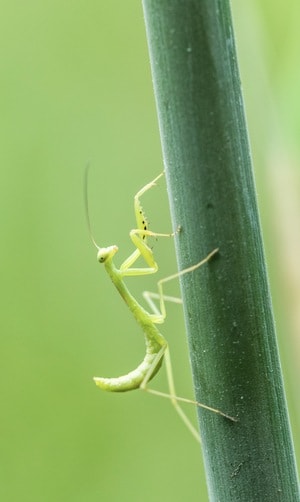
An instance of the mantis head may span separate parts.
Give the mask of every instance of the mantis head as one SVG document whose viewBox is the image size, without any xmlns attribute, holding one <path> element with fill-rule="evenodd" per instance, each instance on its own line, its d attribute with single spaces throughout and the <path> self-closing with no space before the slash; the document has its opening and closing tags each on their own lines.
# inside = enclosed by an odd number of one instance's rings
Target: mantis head
<svg viewBox="0 0 300 502">
<path fill-rule="evenodd" d="M 108 259 L 114 258 L 113 257 L 118 250 L 118 247 L 115 245 L 110 246 L 105 248 L 101 248 L 96 245 L 94 241 L 94 243 L 98 250 L 97 256 L 97 260 L 101 263 L 103 263 Z"/>
</svg>

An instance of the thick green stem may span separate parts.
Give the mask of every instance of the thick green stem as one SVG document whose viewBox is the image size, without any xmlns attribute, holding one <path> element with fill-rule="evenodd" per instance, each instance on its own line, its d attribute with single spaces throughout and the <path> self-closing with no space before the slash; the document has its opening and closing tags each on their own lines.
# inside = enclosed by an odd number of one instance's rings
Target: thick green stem
<svg viewBox="0 0 300 502">
<path fill-rule="evenodd" d="M 296 470 L 279 360 L 257 208 L 229 5 L 227 0 L 143 0 L 155 92 L 174 228 L 180 224 L 183 228 L 177 239 L 177 252 L 180 269 L 193 265 L 218 246 L 219 254 L 201 269 L 182 277 L 182 288 L 196 396 L 197 400 L 237 417 L 240 422 L 234 423 L 199 408 L 199 417 L 210 499 L 214 501 L 299 501 L 299 495 Z"/>
</svg>

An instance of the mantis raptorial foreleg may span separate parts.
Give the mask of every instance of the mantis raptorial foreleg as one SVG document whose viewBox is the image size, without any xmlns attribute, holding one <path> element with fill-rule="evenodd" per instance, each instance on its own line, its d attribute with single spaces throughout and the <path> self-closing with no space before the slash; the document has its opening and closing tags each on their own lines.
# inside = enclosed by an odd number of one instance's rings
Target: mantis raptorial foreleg
<svg viewBox="0 0 300 502">
<path fill-rule="evenodd" d="M 137 368 L 125 375 L 114 378 L 95 377 L 94 380 L 97 386 L 104 390 L 115 392 L 123 392 L 139 388 L 156 395 L 170 399 L 178 413 L 194 436 L 199 440 L 199 435 L 181 408 L 179 402 L 193 403 L 198 406 L 223 416 L 235 422 L 236 419 L 214 408 L 183 398 L 176 396 L 169 351 L 167 342 L 155 325 L 163 323 L 166 316 L 165 300 L 170 300 L 180 304 L 180 299 L 163 295 L 163 284 L 186 273 L 192 272 L 207 262 L 218 252 L 217 248 L 197 264 L 158 282 L 158 293 L 145 293 L 145 297 L 154 313 L 147 312 L 130 293 L 124 282 L 124 277 L 133 276 L 141 276 L 155 273 L 158 269 L 152 250 L 147 244 L 147 237 L 168 237 L 173 236 L 180 230 L 179 226 L 175 232 L 167 234 L 149 231 L 148 223 L 140 202 L 140 197 L 148 190 L 155 185 L 157 180 L 164 174 L 162 173 L 151 182 L 144 186 L 136 195 L 134 199 L 134 206 L 137 228 L 130 231 L 130 237 L 136 248 L 133 252 L 122 264 L 118 270 L 113 262 L 113 258 L 119 248 L 115 245 L 103 248 L 99 247 L 92 236 L 88 212 L 87 189 L 87 178 L 88 170 L 86 170 L 86 188 L 85 192 L 86 200 L 86 210 L 88 225 L 92 240 L 98 251 L 97 256 L 98 261 L 103 264 L 113 283 L 131 311 L 137 322 L 141 327 L 145 336 L 146 352 L 144 359 Z M 169 394 L 150 389 L 146 385 L 155 375 L 161 366 L 163 358 L 165 359 L 169 386 Z M 132 267 L 140 256 L 146 261 L 147 267 Z M 155 305 L 153 299 L 158 299 L 160 304 L 160 312 Z"/>
<path fill-rule="evenodd" d="M 173 237 L 180 229 L 178 228 L 174 233 L 158 233 L 150 231 L 148 227 L 148 222 L 140 202 L 140 197 L 149 189 L 156 185 L 157 180 L 161 178 L 164 173 L 160 173 L 154 180 L 143 187 L 134 197 L 134 208 L 137 226 L 137 228 L 130 231 L 130 238 L 137 249 L 124 261 L 120 267 L 120 272 L 125 276 L 133 276 L 153 274 L 158 271 L 158 266 L 155 261 L 152 249 L 147 244 L 147 237 Z M 148 266 L 147 268 L 132 268 L 132 266 L 141 255 Z"/>
</svg>

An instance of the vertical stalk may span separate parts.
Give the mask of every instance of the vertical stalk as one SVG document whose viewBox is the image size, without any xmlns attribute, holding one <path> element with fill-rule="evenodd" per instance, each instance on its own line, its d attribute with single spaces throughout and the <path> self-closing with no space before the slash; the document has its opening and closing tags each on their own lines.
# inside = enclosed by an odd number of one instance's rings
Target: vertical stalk
<svg viewBox="0 0 300 502">
<path fill-rule="evenodd" d="M 198 410 L 210 500 L 216 501 L 299 501 L 299 492 L 294 456 L 277 347 L 254 185 L 229 5 L 227 0 L 143 0 L 147 34 L 174 229 L 179 223 L 183 228 L 177 239 L 177 253 L 180 270 L 196 263 L 218 246 L 219 254 L 209 263 L 193 273 L 183 276 L 181 281 L 195 390 L 197 400 L 237 417 L 239 421 L 235 423 L 203 410 Z"/>
</svg>

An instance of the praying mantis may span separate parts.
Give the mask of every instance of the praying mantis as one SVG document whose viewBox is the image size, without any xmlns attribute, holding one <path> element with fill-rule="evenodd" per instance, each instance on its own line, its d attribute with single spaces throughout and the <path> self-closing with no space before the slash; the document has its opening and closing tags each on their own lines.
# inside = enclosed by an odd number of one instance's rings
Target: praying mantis
<svg viewBox="0 0 300 502">
<path fill-rule="evenodd" d="M 177 396 L 175 389 L 173 374 L 168 343 L 156 326 L 163 323 L 166 317 L 165 301 L 171 301 L 177 303 L 182 303 L 181 299 L 164 295 L 163 290 L 164 284 L 185 274 L 193 272 L 205 264 L 218 253 L 218 249 L 214 249 L 206 257 L 196 264 L 161 280 L 157 282 L 158 293 L 144 292 L 143 295 L 152 312 L 145 310 L 129 291 L 124 281 L 125 277 L 142 276 L 157 273 L 158 267 L 152 249 L 148 246 L 147 239 L 151 237 L 171 237 L 180 232 L 180 226 L 175 232 L 167 234 L 154 232 L 149 229 L 148 222 L 140 202 L 142 195 L 156 185 L 157 181 L 163 176 L 164 172 L 160 174 L 152 181 L 139 190 L 134 197 L 134 210 L 136 221 L 136 228 L 130 231 L 130 238 L 136 249 L 132 253 L 117 269 L 113 259 L 118 251 L 118 245 L 111 245 L 107 247 L 99 247 L 92 234 L 89 215 L 87 190 L 88 178 L 88 166 L 85 172 L 85 204 L 88 228 L 93 243 L 97 250 L 97 259 L 104 267 L 112 282 L 125 302 L 144 333 L 146 349 L 146 353 L 144 358 L 137 368 L 124 375 L 112 378 L 94 377 L 95 383 L 100 389 L 112 392 L 124 392 L 136 389 L 140 389 L 161 397 L 168 398 L 181 418 L 196 440 L 200 442 L 200 435 L 185 413 L 179 403 L 190 403 L 224 417 L 232 421 L 236 421 L 236 419 L 219 410 L 198 402 Z M 154 377 L 161 367 L 164 359 L 168 381 L 169 394 L 148 388 L 148 382 Z M 145 260 L 146 267 L 134 267 L 135 263 L 140 256 Z M 159 302 L 160 310 L 156 305 L 154 300 Z"/>
</svg>

